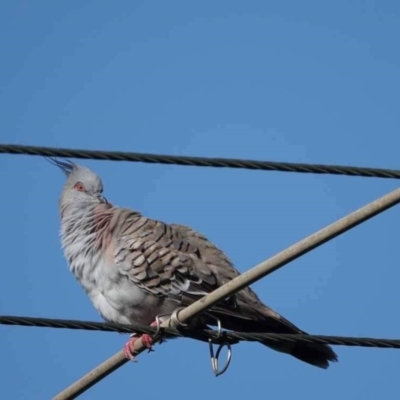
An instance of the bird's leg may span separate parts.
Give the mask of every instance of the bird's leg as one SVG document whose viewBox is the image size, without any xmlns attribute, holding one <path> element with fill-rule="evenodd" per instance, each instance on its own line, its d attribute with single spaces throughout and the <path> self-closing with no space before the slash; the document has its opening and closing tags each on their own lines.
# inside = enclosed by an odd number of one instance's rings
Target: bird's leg
<svg viewBox="0 0 400 400">
<path fill-rule="evenodd" d="M 127 358 L 132 361 L 136 361 L 135 360 L 134 354 L 136 353 L 135 346 L 135 342 L 139 339 L 141 339 L 144 346 L 150 350 L 148 351 L 153 351 L 152 349 L 153 341 L 153 337 L 150 335 L 146 333 L 138 336 L 136 336 L 136 334 L 131 335 L 131 337 L 125 345 L 123 350 L 126 357 Z M 149 326 L 157 326 L 157 321 L 152 322 Z"/>
</svg>

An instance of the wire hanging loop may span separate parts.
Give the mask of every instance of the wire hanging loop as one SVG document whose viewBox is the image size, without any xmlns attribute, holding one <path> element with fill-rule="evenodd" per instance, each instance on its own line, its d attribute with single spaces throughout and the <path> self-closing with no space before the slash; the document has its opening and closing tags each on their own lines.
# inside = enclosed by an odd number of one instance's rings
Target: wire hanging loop
<svg viewBox="0 0 400 400">
<path fill-rule="evenodd" d="M 228 341 L 222 342 L 219 346 L 214 356 L 213 342 L 211 338 L 208 340 L 209 344 L 209 348 L 211 361 L 212 369 L 216 377 L 221 375 L 226 372 L 230 364 L 232 357 L 232 349 L 231 345 Z M 223 368 L 219 371 L 219 357 L 221 352 L 224 347 L 227 347 L 228 350 L 226 363 Z M 218 327 L 218 331 L 216 339 L 220 339 L 223 335 L 221 323 L 219 319 L 215 318 L 217 322 Z"/>
<path fill-rule="evenodd" d="M 161 325 L 163 321 L 162 320 L 163 317 L 170 317 L 169 327 L 175 328 L 176 329 L 180 327 L 184 327 L 182 328 L 188 327 L 188 324 L 181 322 L 178 317 L 178 312 L 185 308 L 184 307 L 180 307 L 176 309 L 175 309 L 172 314 L 168 313 L 160 314 L 156 315 L 155 320 L 155 321 L 152 325 L 152 326 L 156 325 L 156 331 L 154 335 L 154 338 L 158 338 L 161 336 L 162 332 L 163 329 Z M 160 344 L 162 341 L 161 339 Z"/>
<path fill-rule="evenodd" d="M 231 343 L 227 342 L 220 344 L 216 352 L 215 357 L 214 355 L 213 344 L 211 339 L 209 339 L 209 345 L 211 361 L 212 369 L 216 377 L 220 376 L 221 375 L 226 372 L 230 364 L 232 357 L 232 352 Z M 227 347 L 228 351 L 227 358 L 226 362 L 224 366 L 220 371 L 219 368 L 219 357 L 222 350 L 225 346 Z"/>
</svg>

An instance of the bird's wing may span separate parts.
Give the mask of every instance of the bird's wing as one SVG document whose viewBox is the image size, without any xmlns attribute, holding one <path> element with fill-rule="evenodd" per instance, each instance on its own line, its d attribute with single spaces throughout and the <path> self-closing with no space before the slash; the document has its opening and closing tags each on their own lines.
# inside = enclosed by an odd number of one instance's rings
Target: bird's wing
<svg viewBox="0 0 400 400">
<path fill-rule="evenodd" d="M 273 330 L 283 331 L 289 333 L 304 333 L 300 329 L 288 320 L 278 313 L 264 304 L 250 287 L 246 287 L 234 295 L 218 306 L 212 309 L 218 314 L 222 313 L 247 321 L 245 326 L 241 326 L 241 329 L 246 330 L 248 329 L 257 331 L 258 326 L 253 324 L 249 324 L 249 320 L 258 321 L 261 319 Z M 179 232 L 195 246 L 199 249 L 200 256 L 214 275 L 217 282 L 217 286 L 221 286 L 239 276 L 240 272 L 236 269 L 231 261 L 224 252 L 207 239 L 206 237 L 188 226 L 172 224 L 171 227 Z M 237 324 L 241 322 L 230 318 L 225 321 L 226 326 L 231 325 L 229 329 L 236 329 Z"/>
<path fill-rule="evenodd" d="M 221 286 L 232 280 L 240 275 L 240 272 L 236 269 L 231 261 L 224 252 L 207 239 L 207 237 L 187 226 L 175 224 L 171 224 L 170 226 L 188 240 L 194 246 L 198 249 L 201 260 L 205 263 L 215 277 L 217 282 L 217 286 Z M 249 304 L 253 304 L 255 305 L 260 303 L 258 296 L 247 286 L 235 295 L 235 300 L 241 300 Z"/>
<path fill-rule="evenodd" d="M 187 306 L 238 276 L 239 274 L 227 256 L 204 236 L 190 228 L 182 225 L 168 224 L 142 217 L 127 225 L 123 230 L 118 241 L 116 252 L 116 263 L 120 273 L 127 277 L 144 291 L 155 296 L 168 298 L 175 301 L 181 305 Z M 263 304 L 255 293 L 248 287 L 211 308 L 211 312 L 248 320 L 271 318 L 281 320 L 281 316 L 277 313 Z"/>
<path fill-rule="evenodd" d="M 194 301 L 219 287 L 218 282 L 215 275 L 208 265 L 202 260 L 201 251 L 191 240 L 174 227 L 161 222 L 141 217 L 129 225 L 121 234 L 117 243 L 116 256 L 116 263 L 120 273 L 126 276 L 142 289 L 155 296 L 172 298 L 179 302 L 183 302 L 183 297 L 191 297 Z"/>
</svg>

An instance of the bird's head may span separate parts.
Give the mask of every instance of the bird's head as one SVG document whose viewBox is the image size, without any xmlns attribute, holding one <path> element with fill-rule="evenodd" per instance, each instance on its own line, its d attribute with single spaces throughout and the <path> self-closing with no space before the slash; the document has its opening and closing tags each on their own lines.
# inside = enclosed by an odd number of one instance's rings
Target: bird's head
<svg viewBox="0 0 400 400">
<path fill-rule="evenodd" d="M 108 204 L 107 200 L 103 197 L 103 184 L 99 176 L 88 168 L 74 163 L 68 160 L 58 160 L 54 158 L 47 158 L 51 163 L 59 168 L 64 173 L 67 178 L 62 191 L 60 199 L 60 206 L 62 213 L 68 206 L 84 207 L 88 205 L 99 204 Z"/>
</svg>

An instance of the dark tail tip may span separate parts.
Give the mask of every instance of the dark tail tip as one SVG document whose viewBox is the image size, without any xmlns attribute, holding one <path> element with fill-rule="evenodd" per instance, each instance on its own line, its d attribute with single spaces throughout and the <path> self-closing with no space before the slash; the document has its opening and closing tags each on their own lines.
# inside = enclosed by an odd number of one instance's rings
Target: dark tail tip
<svg viewBox="0 0 400 400">
<path fill-rule="evenodd" d="M 324 369 L 328 368 L 330 362 L 338 362 L 338 357 L 329 345 L 311 343 L 297 342 L 291 342 L 293 343 L 283 342 L 277 343 L 265 342 L 263 344 L 277 351 L 287 353 L 300 360 L 311 365 Z"/>
<path fill-rule="evenodd" d="M 329 368 L 329 362 L 338 362 L 338 357 L 332 349 L 332 348 L 326 345 L 320 344 L 313 344 L 303 343 L 297 342 L 291 350 L 290 354 L 296 358 L 302 361 L 317 367 L 325 369 Z"/>
</svg>

